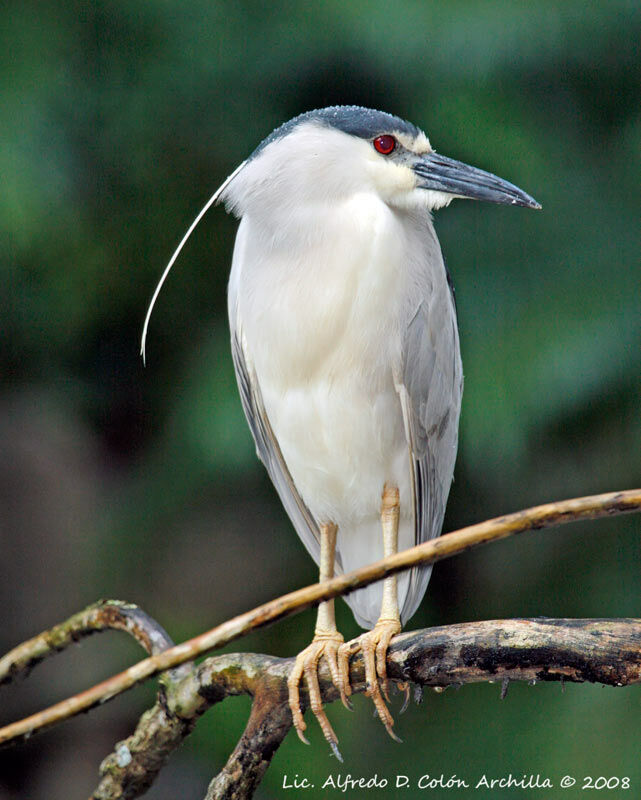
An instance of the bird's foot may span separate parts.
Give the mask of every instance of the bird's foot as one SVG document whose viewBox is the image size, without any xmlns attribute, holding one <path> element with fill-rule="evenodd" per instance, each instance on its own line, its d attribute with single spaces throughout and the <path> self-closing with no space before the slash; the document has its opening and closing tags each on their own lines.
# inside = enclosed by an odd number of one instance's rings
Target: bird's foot
<svg viewBox="0 0 641 800">
<path fill-rule="evenodd" d="M 360 650 L 363 655 L 366 683 L 366 695 L 372 698 L 377 713 L 388 733 L 396 741 L 401 741 L 392 730 L 394 722 L 385 702 L 389 702 L 386 661 L 389 645 L 392 638 L 401 631 L 401 625 L 399 619 L 387 619 L 381 618 L 374 628 L 340 647 L 338 653 L 338 662 L 341 684 L 347 687 L 346 694 L 351 694 L 351 688 L 349 682 L 349 658 Z"/>
<path fill-rule="evenodd" d="M 289 701 L 294 726 L 299 737 L 304 743 L 310 744 L 304 735 L 306 727 L 300 705 L 300 682 L 304 675 L 308 690 L 310 707 L 318 722 L 335 756 L 341 761 L 343 761 L 337 746 L 338 739 L 324 711 L 318 677 L 318 667 L 320 659 L 324 656 L 328 664 L 333 684 L 339 689 L 343 702 L 347 705 L 347 694 L 351 691 L 347 677 L 347 685 L 341 683 L 341 676 L 338 666 L 338 652 L 344 641 L 342 635 L 336 631 L 324 632 L 317 631 L 310 645 L 297 655 L 295 663 L 288 679 Z"/>
</svg>

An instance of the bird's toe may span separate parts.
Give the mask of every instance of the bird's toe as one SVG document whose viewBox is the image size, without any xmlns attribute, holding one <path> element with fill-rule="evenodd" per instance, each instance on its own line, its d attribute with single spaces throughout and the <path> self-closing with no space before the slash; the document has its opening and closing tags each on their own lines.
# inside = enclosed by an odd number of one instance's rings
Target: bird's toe
<svg viewBox="0 0 641 800">
<path fill-rule="evenodd" d="M 297 655 L 295 663 L 288 679 L 289 703 L 295 729 L 302 742 L 309 743 L 304 734 L 306 727 L 300 702 L 300 684 L 303 676 L 307 685 L 310 707 L 335 755 L 342 761 L 337 745 L 338 739 L 328 719 L 323 706 L 318 675 L 319 660 L 324 656 L 327 662 L 334 685 L 343 693 L 341 686 L 338 653 L 340 647 L 343 643 L 343 638 L 337 631 L 328 633 L 317 633 L 310 645 Z"/>
<path fill-rule="evenodd" d="M 358 651 L 362 652 L 365 670 L 366 693 L 373 701 L 377 714 L 391 737 L 396 741 L 401 741 L 393 731 L 394 722 L 385 702 L 389 702 L 386 661 L 390 640 L 402 629 L 399 620 L 379 620 L 374 629 L 363 634 L 356 639 L 339 648 L 338 661 L 342 677 L 347 673 L 347 684 L 349 688 L 349 658 Z"/>
</svg>

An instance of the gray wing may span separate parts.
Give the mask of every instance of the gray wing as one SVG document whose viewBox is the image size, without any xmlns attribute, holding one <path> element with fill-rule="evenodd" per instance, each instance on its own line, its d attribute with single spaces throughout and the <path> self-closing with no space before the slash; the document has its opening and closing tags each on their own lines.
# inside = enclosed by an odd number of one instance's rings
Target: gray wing
<svg viewBox="0 0 641 800">
<path fill-rule="evenodd" d="M 265 411 L 259 385 L 253 369 L 244 353 L 242 326 L 237 313 L 237 303 L 233 285 L 230 281 L 229 299 L 232 357 L 243 408 L 256 445 L 257 455 L 265 466 L 284 507 L 305 547 L 318 564 L 320 557 L 320 537 L 318 525 L 297 490 L 287 467 Z"/>
<path fill-rule="evenodd" d="M 448 281 L 442 280 L 437 289 L 428 288 L 406 325 L 403 343 L 403 361 L 399 389 L 409 448 L 414 507 L 415 540 L 417 544 L 440 535 L 446 503 L 451 483 L 456 455 L 463 381 L 454 297 Z M 424 595 L 431 571 L 430 566 L 411 570 L 408 592 L 401 610 L 403 621 L 412 616 Z"/>
</svg>

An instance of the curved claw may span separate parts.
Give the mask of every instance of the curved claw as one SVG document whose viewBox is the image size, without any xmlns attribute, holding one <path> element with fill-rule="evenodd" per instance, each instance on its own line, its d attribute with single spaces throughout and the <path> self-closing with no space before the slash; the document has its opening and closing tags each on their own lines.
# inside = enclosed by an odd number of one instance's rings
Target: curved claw
<svg viewBox="0 0 641 800">
<path fill-rule="evenodd" d="M 339 762 L 343 763 L 344 760 L 335 742 L 329 742 L 333 754 L 338 760 Z"/>
<path fill-rule="evenodd" d="M 399 712 L 400 714 L 404 714 L 408 707 L 410 699 L 410 685 L 409 680 L 405 682 L 397 682 L 396 685 L 397 690 L 404 693 L 404 697 L 403 704 Z"/>
<path fill-rule="evenodd" d="M 338 653 L 338 664 L 342 679 L 349 688 L 349 657 L 360 650 L 363 655 L 366 683 L 366 695 L 371 698 L 378 716 L 392 739 L 401 742 L 399 738 L 393 731 L 394 721 L 386 705 L 385 700 L 389 703 L 388 682 L 386 664 L 387 653 L 391 639 L 401 630 L 400 621 L 393 619 L 379 620 L 373 630 L 366 632 L 356 639 L 340 647 Z"/>
<path fill-rule="evenodd" d="M 318 677 L 318 667 L 320 659 L 324 656 L 328 664 L 333 683 L 343 695 L 344 689 L 341 683 L 341 675 L 338 664 L 338 652 L 344 638 L 337 632 L 316 634 L 311 644 L 297 656 L 294 666 L 288 678 L 289 702 L 294 727 L 300 740 L 306 744 L 310 744 L 303 733 L 307 726 L 304 720 L 300 705 L 300 683 L 304 675 L 309 695 L 309 704 L 334 755 L 342 762 L 342 758 L 337 746 L 338 739 L 324 711 Z"/>
</svg>

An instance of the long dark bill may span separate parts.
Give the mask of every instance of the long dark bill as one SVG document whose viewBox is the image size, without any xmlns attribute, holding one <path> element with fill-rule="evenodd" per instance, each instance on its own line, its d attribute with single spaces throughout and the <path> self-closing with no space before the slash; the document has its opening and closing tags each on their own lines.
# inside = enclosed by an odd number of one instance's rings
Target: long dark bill
<svg viewBox="0 0 641 800">
<path fill-rule="evenodd" d="M 419 178 L 418 187 L 443 192 L 464 198 L 474 199 L 501 204 L 511 204 L 541 210 L 541 205 L 529 195 L 516 186 L 490 173 L 436 153 L 432 152 L 415 163 L 412 168 Z"/>
</svg>

